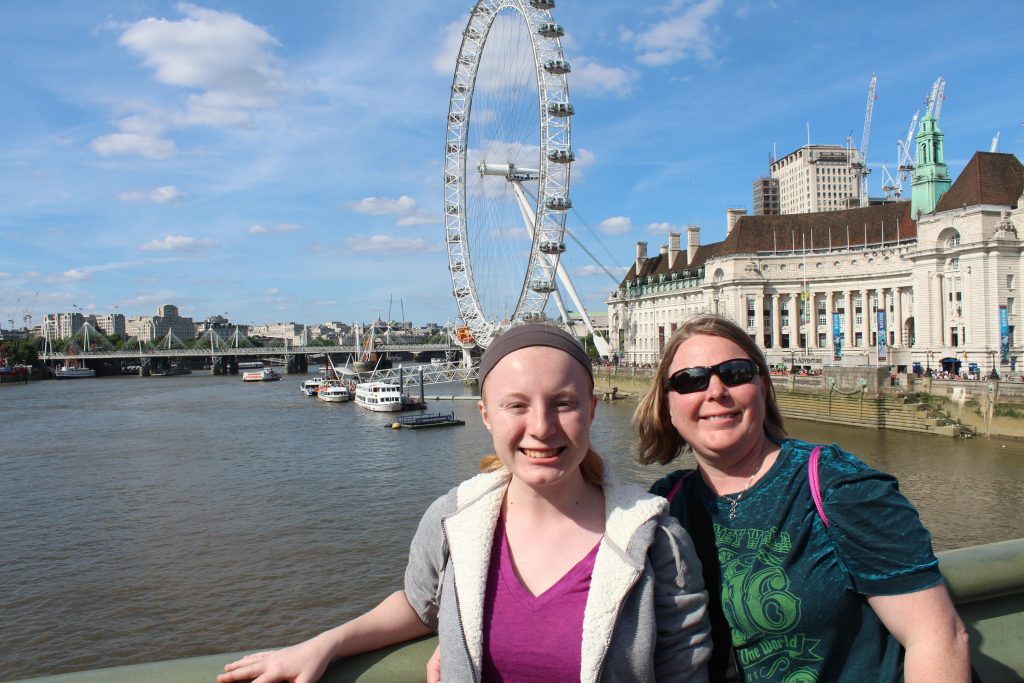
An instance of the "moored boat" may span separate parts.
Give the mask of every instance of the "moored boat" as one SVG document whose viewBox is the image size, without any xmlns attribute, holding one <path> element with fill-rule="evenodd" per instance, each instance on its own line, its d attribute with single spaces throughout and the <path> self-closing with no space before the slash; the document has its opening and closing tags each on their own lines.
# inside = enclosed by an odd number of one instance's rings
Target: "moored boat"
<svg viewBox="0 0 1024 683">
<path fill-rule="evenodd" d="M 306 396 L 313 397 L 317 396 L 317 392 L 329 381 L 325 378 L 319 377 L 312 379 L 306 380 L 300 383 L 300 391 L 306 395 Z"/>
<path fill-rule="evenodd" d="M 281 379 L 281 374 L 270 368 L 265 368 L 260 371 L 248 372 L 244 373 L 242 379 L 243 382 L 259 382 L 276 381 Z"/>
<path fill-rule="evenodd" d="M 87 367 L 77 367 L 65 365 L 55 370 L 55 375 L 57 379 L 91 378 L 96 376 L 95 370 Z"/>
<path fill-rule="evenodd" d="M 348 402 L 351 398 L 351 394 L 348 388 L 339 382 L 331 381 L 320 386 L 316 396 L 321 400 L 327 402 L 338 402 L 336 403 Z"/>
<path fill-rule="evenodd" d="M 402 394 L 400 386 L 378 381 L 357 384 L 355 396 L 355 403 L 362 407 L 375 412 L 396 412 L 401 411 L 403 406 Z"/>
</svg>

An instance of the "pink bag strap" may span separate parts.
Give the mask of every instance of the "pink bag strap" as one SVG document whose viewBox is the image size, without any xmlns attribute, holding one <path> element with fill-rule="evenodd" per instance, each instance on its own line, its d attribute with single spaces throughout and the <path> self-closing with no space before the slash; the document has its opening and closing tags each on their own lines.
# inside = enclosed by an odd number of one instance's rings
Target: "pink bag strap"
<svg viewBox="0 0 1024 683">
<path fill-rule="evenodd" d="M 668 502 L 671 502 L 681 489 L 685 480 L 691 473 L 688 472 L 679 478 L 677 481 L 665 497 Z"/>
<path fill-rule="evenodd" d="M 821 447 L 817 445 L 812 451 L 809 458 L 808 471 L 809 484 L 812 496 L 819 516 L 827 529 L 830 526 L 823 508 L 818 471 L 818 465 Z"/>
</svg>

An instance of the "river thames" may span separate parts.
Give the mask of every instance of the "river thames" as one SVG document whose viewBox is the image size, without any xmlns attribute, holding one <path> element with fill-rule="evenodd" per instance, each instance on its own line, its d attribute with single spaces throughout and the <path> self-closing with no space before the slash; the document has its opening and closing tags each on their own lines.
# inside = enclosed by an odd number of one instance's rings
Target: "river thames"
<svg viewBox="0 0 1024 683">
<path fill-rule="evenodd" d="M 205 372 L 179 377 L 119 377 L 0 386 L 4 434 L 0 464 L 0 680 L 288 644 L 310 636 L 367 609 L 400 585 L 407 549 L 420 515 L 434 498 L 477 471 L 478 458 L 490 450 L 473 401 L 429 401 L 429 411 L 455 411 L 466 426 L 417 431 L 388 429 L 393 416 L 370 413 L 350 404 L 329 404 L 299 394 L 300 375 L 255 386 Z M 963 440 L 791 421 L 786 424 L 791 435 L 813 441 L 838 443 L 876 467 L 894 473 L 932 531 L 936 551 L 1024 536 L 1024 443 L 983 439 Z M 629 420 L 636 403 L 627 400 L 600 404 L 591 442 L 622 478 L 646 485 L 687 461 L 667 467 L 642 467 L 631 462 Z M 428 386 L 427 395 L 464 394 L 462 384 Z"/>
</svg>

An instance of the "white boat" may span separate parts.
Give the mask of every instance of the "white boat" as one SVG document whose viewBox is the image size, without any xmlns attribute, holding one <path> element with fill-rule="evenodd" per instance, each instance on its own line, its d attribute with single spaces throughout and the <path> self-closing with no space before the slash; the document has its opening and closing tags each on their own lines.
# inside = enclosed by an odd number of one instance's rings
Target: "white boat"
<svg viewBox="0 0 1024 683">
<path fill-rule="evenodd" d="M 379 381 L 357 384 L 355 398 L 356 404 L 371 411 L 380 412 L 396 412 L 402 410 L 402 394 L 400 386 Z"/>
<path fill-rule="evenodd" d="M 317 396 L 317 392 L 329 381 L 325 378 L 316 378 L 307 380 L 300 383 L 300 391 L 306 395 L 312 397 Z"/>
<path fill-rule="evenodd" d="M 261 361 L 242 361 L 237 364 L 238 369 L 259 369 L 264 367 L 264 363 Z"/>
<path fill-rule="evenodd" d="M 92 378 L 96 376 L 95 370 L 85 367 L 77 367 L 65 365 L 55 370 L 56 379 Z"/>
<path fill-rule="evenodd" d="M 320 400 L 328 402 L 339 402 L 337 403 L 347 402 L 351 399 L 351 395 L 347 387 L 339 383 L 332 382 L 324 384 L 320 387 L 316 395 Z"/>
<path fill-rule="evenodd" d="M 270 368 L 265 368 L 261 371 L 249 372 L 244 373 L 242 379 L 243 382 L 263 382 L 281 380 L 281 374 Z"/>
</svg>

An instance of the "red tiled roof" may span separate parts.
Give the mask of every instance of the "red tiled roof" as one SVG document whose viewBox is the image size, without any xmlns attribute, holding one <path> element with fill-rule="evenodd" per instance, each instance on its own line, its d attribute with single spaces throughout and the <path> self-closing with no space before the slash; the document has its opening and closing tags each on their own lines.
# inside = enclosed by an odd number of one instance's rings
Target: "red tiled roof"
<svg viewBox="0 0 1024 683">
<path fill-rule="evenodd" d="M 828 212 L 763 216 L 741 216 L 724 241 L 699 246 L 691 264 L 686 263 L 687 250 L 680 251 L 673 268 L 668 268 L 668 254 L 656 254 L 645 261 L 637 274 L 635 261 L 620 286 L 631 280 L 675 272 L 682 274 L 684 270 L 700 267 L 713 258 L 736 254 L 768 253 L 798 251 L 803 249 L 842 248 L 883 242 L 891 243 L 917 238 L 916 223 L 910 218 L 910 201 L 900 202 Z"/>
<path fill-rule="evenodd" d="M 983 152 L 976 152 L 947 192 L 940 199 L 935 209 L 936 212 L 958 209 L 963 206 L 994 205 L 1015 207 L 1024 189 L 1024 167 L 1014 154 Z"/>
</svg>

